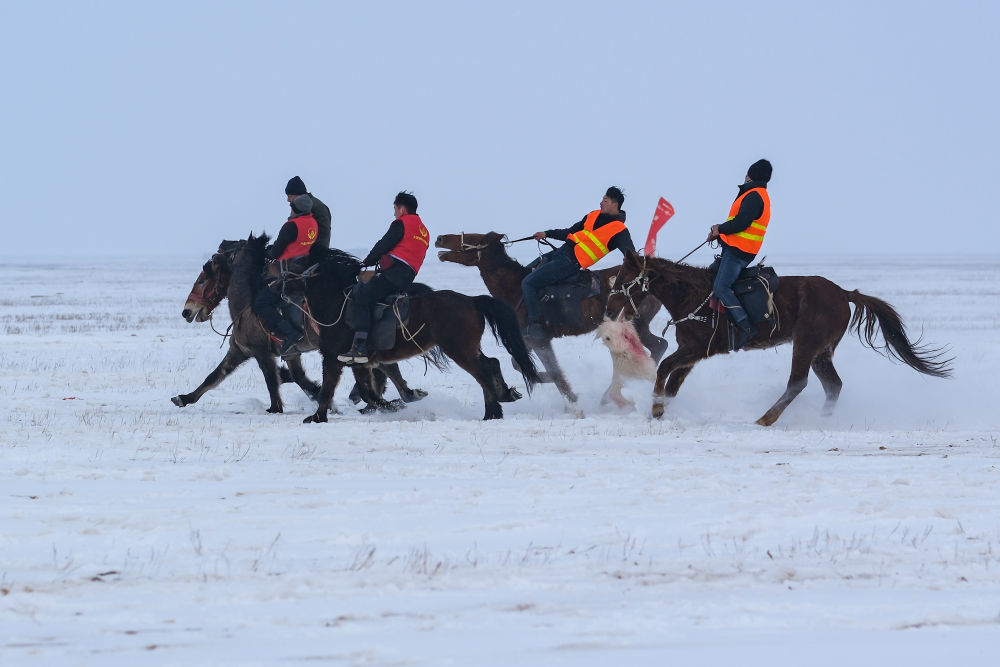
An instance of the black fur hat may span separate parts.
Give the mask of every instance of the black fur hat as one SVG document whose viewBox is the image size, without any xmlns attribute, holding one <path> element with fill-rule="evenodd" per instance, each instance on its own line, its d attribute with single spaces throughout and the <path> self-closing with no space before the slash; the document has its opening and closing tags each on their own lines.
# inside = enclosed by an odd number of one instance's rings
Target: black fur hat
<svg viewBox="0 0 1000 667">
<path fill-rule="evenodd" d="M 299 176 L 295 176 L 288 181 L 285 190 L 285 195 L 302 195 L 307 194 L 308 190 L 302 180 Z"/>
<path fill-rule="evenodd" d="M 751 181 L 755 181 L 767 183 L 770 179 L 772 174 L 772 165 L 767 159 L 760 159 L 751 165 L 747 171 L 747 175 Z"/>
</svg>

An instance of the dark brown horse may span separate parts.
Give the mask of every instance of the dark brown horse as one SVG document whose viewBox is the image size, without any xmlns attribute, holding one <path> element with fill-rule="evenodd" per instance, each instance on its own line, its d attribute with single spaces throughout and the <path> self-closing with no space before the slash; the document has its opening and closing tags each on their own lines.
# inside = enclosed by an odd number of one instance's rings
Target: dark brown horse
<svg viewBox="0 0 1000 667">
<path fill-rule="evenodd" d="M 776 310 L 775 325 L 765 323 L 744 349 L 763 349 L 789 342 L 793 343 L 792 368 L 785 392 L 756 423 L 771 426 L 806 385 L 810 367 L 820 380 L 826 395 L 824 413 L 830 415 L 841 391 L 842 382 L 833 364 L 834 351 L 847 329 L 854 330 L 865 345 L 924 374 L 936 377 L 950 377 L 952 358 L 943 358 L 943 350 L 923 346 L 908 339 L 901 318 L 889 303 L 854 290 L 849 292 L 821 276 L 783 276 L 773 297 Z M 631 254 L 623 264 L 621 288 L 623 294 L 614 295 L 609 306 L 625 308 L 627 314 L 647 293 L 655 296 L 669 312 L 676 329 L 678 349 L 659 364 L 654 388 L 653 417 L 662 417 L 666 399 L 673 398 L 696 363 L 713 355 L 729 352 L 728 317 L 723 314 L 714 317 L 707 306 L 714 276 L 708 269 Z M 875 339 L 880 332 L 885 342 L 880 346 Z M 855 307 L 852 318 L 850 303 Z"/>
<path fill-rule="evenodd" d="M 435 347 L 476 379 L 483 391 L 485 406 L 484 419 L 499 419 L 504 415 L 500 403 L 517 400 L 521 395 L 505 383 L 498 360 L 484 355 L 479 345 L 487 324 L 518 365 L 529 389 L 539 380 L 534 364 L 525 345 L 514 313 L 500 301 L 487 296 L 470 297 L 450 290 L 437 290 L 410 296 L 408 324 L 404 331 L 398 331 L 393 349 L 374 351 L 368 363 L 388 363 L 425 354 Z M 323 360 L 323 381 L 316 413 L 304 421 L 324 423 L 344 365 L 336 357 L 351 347 L 353 332 L 343 321 L 343 314 L 350 289 L 357 283 L 361 263 L 355 258 L 338 250 L 330 250 L 322 257 L 316 275 L 307 279 L 305 293 L 313 317 L 322 324 L 319 345 Z M 259 245 L 260 262 L 263 262 L 263 246 Z"/>
<path fill-rule="evenodd" d="M 228 352 L 219 364 L 194 391 L 172 397 L 172 402 L 180 408 L 195 403 L 208 391 L 219 385 L 229 375 L 251 357 L 255 360 L 263 373 L 270 399 L 269 413 L 282 413 L 283 406 L 278 387 L 281 383 L 294 382 L 314 401 L 319 397 L 320 388 L 305 375 L 300 356 L 301 352 L 317 349 L 319 336 L 312 327 L 305 327 L 306 337 L 297 346 L 300 352 L 286 358 L 287 367 L 278 367 L 276 362 L 279 345 L 267 332 L 251 310 L 255 290 L 261 287 L 260 273 L 254 273 L 259 268 L 235 263 L 233 257 L 246 241 L 223 241 L 211 259 L 205 263 L 185 303 L 182 315 L 188 322 L 210 321 L 215 308 L 228 296 L 231 324 Z M 373 393 L 381 396 L 387 375 L 393 382 L 404 402 L 412 402 L 427 395 L 422 389 L 409 389 L 396 364 L 375 371 Z M 358 401 L 363 393 L 360 387 L 356 387 L 352 392 L 352 400 Z"/>
<path fill-rule="evenodd" d="M 515 310 L 522 327 L 526 324 L 527 315 L 523 303 L 521 282 L 530 270 L 509 256 L 505 249 L 505 236 L 495 232 L 484 234 L 461 233 L 438 236 L 434 246 L 447 249 L 438 253 L 439 260 L 477 267 L 489 293 Z M 621 266 L 599 270 L 600 293 L 583 301 L 581 323 L 574 327 L 544 323 L 543 328 L 547 336 L 546 340 L 530 345 L 547 371 L 542 377 L 544 382 L 554 382 L 561 393 L 571 402 L 578 400 L 565 377 L 551 347 L 551 340 L 558 337 L 578 335 L 595 331 L 606 315 L 605 305 Z M 634 324 L 642 342 L 656 361 L 667 350 L 667 342 L 649 331 L 649 324 L 661 307 L 655 299 L 647 299 L 641 304 Z"/>
</svg>

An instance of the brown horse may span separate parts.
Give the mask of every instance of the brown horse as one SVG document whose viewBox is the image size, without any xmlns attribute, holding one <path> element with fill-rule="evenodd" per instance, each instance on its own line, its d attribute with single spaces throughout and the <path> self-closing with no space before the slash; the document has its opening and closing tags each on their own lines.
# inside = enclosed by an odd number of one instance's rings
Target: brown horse
<svg viewBox="0 0 1000 667">
<path fill-rule="evenodd" d="M 438 253 L 439 260 L 477 267 L 489 293 L 515 310 L 522 327 L 526 324 L 526 311 L 523 305 L 521 282 L 530 270 L 509 256 L 505 249 L 505 236 L 495 232 L 484 234 L 451 234 L 438 236 L 434 246 L 447 249 Z M 574 336 L 594 331 L 605 317 L 607 299 L 622 267 L 618 266 L 597 271 L 600 282 L 600 293 L 583 301 L 581 323 L 574 327 L 544 322 L 543 328 L 548 338 L 531 346 L 548 373 L 542 374 L 543 382 L 554 382 L 561 393 L 571 402 L 575 403 L 577 399 L 562 371 L 551 347 L 551 339 L 565 336 Z M 659 360 L 667 348 L 667 341 L 649 332 L 649 324 L 661 307 L 655 299 L 648 299 L 641 304 L 634 324 L 643 344 L 650 352 L 654 360 Z"/>
<path fill-rule="evenodd" d="M 773 326 L 765 323 L 744 349 L 765 349 L 790 341 L 793 345 L 792 368 L 785 392 L 756 423 L 765 426 L 772 425 L 790 403 L 806 386 L 810 367 L 820 380 L 826 395 L 824 414 L 830 414 L 840 394 L 842 382 L 833 364 L 834 351 L 847 329 L 855 330 L 863 344 L 924 374 L 936 377 L 950 377 L 952 358 L 943 358 L 943 349 L 928 348 L 908 339 L 901 318 L 889 303 L 856 291 L 849 292 L 821 276 L 782 276 L 773 297 L 776 313 Z M 627 314 L 647 293 L 655 296 L 669 312 L 676 329 L 678 349 L 659 364 L 654 387 L 653 417 L 662 417 L 666 399 L 674 397 L 696 363 L 713 355 L 730 352 L 728 320 L 725 314 L 713 315 L 708 307 L 714 276 L 710 270 L 659 259 L 630 254 L 624 262 L 619 293 L 613 296 L 610 306 L 624 307 Z M 879 346 L 875 339 L 880 331 L 885 343 Z M 850 303 L 855 306 L 852 318 Z"/>
<path fill-rule="evenodd" d="M 435 347 L 476 379 L 482 389 L 485 403 L 485 419 L 499 419 L 504 415 L 500 403 L 517 400 L 521 395 L 505 383 L 498 360 L 484 355 L 479 345 L 487 324 L 518 365 L 529 389 L 539 380 L 534 364 L 525 345 L 514 313 L 500 301 L 487 296 L 470 297 L 450 290 L 435 290 L 410 296 L 408 324 L 404 330 L 398 331 L 394 347 L 388 350 L 378 350 L 371 355 L 369 364 L 394 362 L 420 355 Z M 336 357 L 350 348 L 354 331 L 345 324 L 342 317 L 350 290 L 358 281 L 360 262 L 355 258 L 338 250 L 331 250 L 319 259 L 319 268 L 315 276 L 305 280 L 305 292 L 313 318 L 322 323 L 319 346 L 323 359 L 323 380 L 316 413 L 304 421 L 309 422 L 325 422 L 344 364 Z M 263 263 L 263 245 L 258 243 L 255 251 Z M 254 242 L 251 238 L 246 245 L 254 253 Z M 358 366 L 352 366 L 358 380 Z"/>
<path fill-rule="evenodd" d="M 221 362 L 194 391 L 172 397 L 172 402 L 180 408 L 197 402 L 203 394 L 217 386 L 238 367 L 250 358 L 255 359 L 263 374 L 271 402 L 267 413 L 282 413 L 283 405 L 278 388 L 281 383 L 294 382 L 314 401 L 319 397 L 320 388 L 305 375 L 300 356 L 301 352 L 317 349 L 319 336 L 311 327 L 305 327 L 306 336 L 297 347 L 300 352 L 286 358 L 287 367 L 278 368 L 276 361 L 279 345 L 267 332 L 251 310 L 255 290 L 261 287 L 260 276 L 251 268 L 244 266 L 236 267 L 232 257 L 247 242 L 243 241 L 223 241 L 211 259 L 205 263 L 185 303 L 182 315 L 188 322 L 210 321 L 213 312 L 223 299 L 229 298 L 229 309 L 232 323 L 229 340 L 229 349 Z M 403 401 L 411 402 L 427 396 L 425 391 L 408 387 L 397 366 L 393 364 L 375 372 L 372 393 L 379 395 L 384 391 L 386 375 L 393 381 Z M 352 392 L 352 400 L 358 402 L 364 393 L 357 385 Z M 392 406 L 383 402 L 382 407 Z"/>
</svg>

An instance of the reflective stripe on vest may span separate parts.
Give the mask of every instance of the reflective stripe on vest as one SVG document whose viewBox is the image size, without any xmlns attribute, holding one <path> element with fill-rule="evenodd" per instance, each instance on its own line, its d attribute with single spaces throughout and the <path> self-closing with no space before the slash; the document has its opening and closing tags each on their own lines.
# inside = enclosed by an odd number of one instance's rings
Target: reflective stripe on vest
<svg viewBox="0 0 1000 667">
<path fill-rule="evenodd" d="M 312 214 L 306 214 L 291 219 L 290 222 L 294 223 L 297 229 L 297 235 L 295 240 L 287 245 L 285 249 L 277 259 L 280 260 L 285 260 L 307 255 L 318 236 L 318 225 Z"/>
<path fill-rule="evenodd" d="M 582 268 L 587 268 L 598 261 L 609 253 L 608 243 L 617 234 L 626 229 L 624 222 L 617 220 L 605 224 L 595 230 L 594 225 L 601 212 L 597 209 L 588 214 L 585 219 L 583 228 L 580 232 L 568 235 L 567 239 L 576 243 L 574 250 L 576 258 Z"/>
<path fill-rule="evenodd" d="M 752 192 L 758 193 L 763 201 L 763 211 L 760 217 L 752 221 L 751 225 L 744 230 L 733 234 L 720 234 L 721 240 L 730 246 L 750 254 L 756 255 L 760 250 L 770 219 L 770 205 L 768 193 L 765 188 L 752 188 L 741 195 L 734 201 L 731 207 L 728 220 L 733 220 L 738 213 L 744 198 Z"/>
<path fill-rule="evenodd" d="M 401 261 L 411 267 L 415 273 L 419 271 L 429 246 L 429 233 L 417 214 L 405 214 L 400 219 L 404 226 L 404 231 L 402 240 L 380 259 L 380 266 L 384 270 L 391 266 L 394 259 Z"/>
</svg>

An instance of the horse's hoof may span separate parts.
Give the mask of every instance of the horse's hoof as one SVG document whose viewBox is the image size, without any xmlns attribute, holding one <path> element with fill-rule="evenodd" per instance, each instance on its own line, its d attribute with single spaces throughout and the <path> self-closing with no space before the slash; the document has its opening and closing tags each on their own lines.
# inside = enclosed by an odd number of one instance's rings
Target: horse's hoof
<svg viewBox="0 0 1000 667">
<path fill-rule="evenodd" d="M 508 387 L 503 396 L 498 399 L 501 402 L 514 402 L 522 398 L 522 394 L 515 388 L 511 387 Z"/>
<path fill-rule="evenodd" d="M 664 405 L 661 403 L 655 403 L 652 405 L 652 409 L 651 413 L 653 418 L 658 419 L 662 418 L 664 411 Z"/>
<path fill-rule="evenodd" d="M 773 425 L 777 418 L 771 418 L 766 414 L 757 420 L 756 419 L 756 424 L 763 426 L 769 426 Z"/>
<path fill-rule="evenodd" d="M 408 392 L 402 395 L 402 400 L 408 403 L 418 401 L 422 399 L 428 395 L 428 392 L 421 389 L 413 389 Z"/>
<path fill-rule="evenodd" d="M 387 402 L 379 408 L 382 412 L 388 412 L 393 413 L 405 409 L 406 405 L 402 399 L 394 399 Z"/>
<path fill-rule="evenodd" d="M 283 413 L 283 408 L 280 406 L 272 406 L 267 409 L 266 412 L 270 414 L 276 414 Z"/>
<path fill-rule="evenodd" d="M 363 408 L 359 409 L 359 413 L 365 415 L 370 414 L 374 412 L 378 409 L 376 405 L 369 403 Z"/>
<path fill-rule="evenodd" d="M 184 407 L 188 404 L 181 395 L 171 397 L 171 402 L 178 407 Z"/>
<path fill-rule="evenodd" d="M 306 417 L 303 421 L 303 423 L 324 423 L 328 421 L 325 414 L 322 415 L 318 412 L 314 414 Z"/>
</svg>

